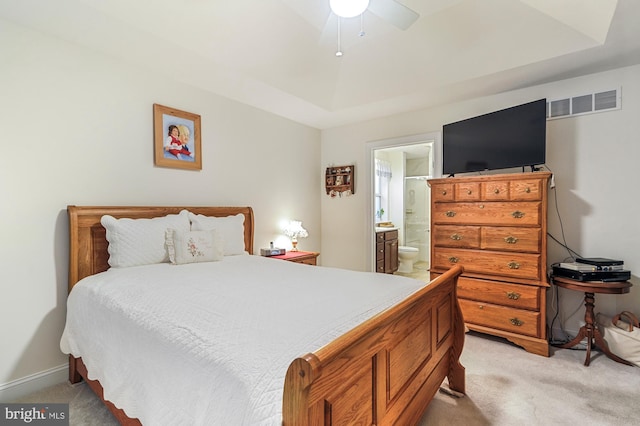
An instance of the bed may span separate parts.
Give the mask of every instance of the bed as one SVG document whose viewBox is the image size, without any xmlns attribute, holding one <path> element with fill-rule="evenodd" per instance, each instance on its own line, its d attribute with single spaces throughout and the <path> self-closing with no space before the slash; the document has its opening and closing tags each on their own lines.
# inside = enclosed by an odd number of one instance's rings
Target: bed
<svg viewBox="0 0 640 426">
<path fill-rule="evenodd" d="M 163 304 L 156 294 L 166 292 L 173 302 L 166 307 L 169 311 L 177 309 L 177 292 L 161 282 L 183 267 L 168 264 L 135 266 L 129 269 L 153 284 L 148 284 L 144 293 L 117 281 L 124 268 L 110 268 L 107 233 L 100 219 L 105 215 L 115 218 L 146 219 L 178 214 L 183 211 L 209 218 L 243 216 L 243 249 L 248 254 L 225 257 L 223 261 L 184 265 L 185 269 L 204 276 L 225 276 L 253 270 L 264 280 L 259 287 L 252 287 L 255 299 L 278 308 L 258 318 L 259 335 L 241 345 L 239 376 L 252 369 L 253 376 L 270 383 L 265 391 L 259 391 L 256 413 L 244 414 L 228 413 L 217 419 L 222 406 L 239 403 L 241 407 L 254 406 L 238 389 L 256 393 L 252 382 L 236 384 L 237 378 L 220 379 L 229 372 L 211 372 L 220 366 L 210 356 L 218 356 L 229 344 L 202 355 L 203 349 L 214 343 L 197 340 L 185 349 L 174 347 L 147 353 L 148 330 L 134 336 L 135 326 L 127 324 L 115 332 L 119 317 L 109 319 L 108 326 L 89 327 L 92 320 L 76 320 L 75 331 L 69 330 L 72 314 L 81 310 L 85 299 L 75 298 L 75 305 L 69 303 L 67 324 L 63 337 L 69 356 L 69 380 L 73 383 L 85 380 L 122 425 L 155 424 L 140 406 L 146 397 L 155 404 L 154 409 L 170 408 L 162 418 L 166 424 L 282 424 L 286 425 L 391 424 L 415 424 L 445 379 L 452 390 L 465 393 L 465 371 L 459 360 L 464 341 L 464 322 L 457 302 L 456 282 L 463 269 L 457 266 L 426 285 L 416 286 L 415 280 L 370 273 L 311 266 L 253 256 L 253 210 L 249 207 L 103 207 L 69 206 L 70 257 L 69 282 L 70 295 L 94 292 L 78 289 L 104 286 L 113 295 L 121 291 L 144 295 L 140 300 L 128 294 L 121 303 L 131 304 L 124 313 L 141 308 L 143 300 L 148 302 L 144 315 L 154 316 Z M 207 324 L 227 324 L 227 316 L 239 315 L 232 324 L 244 325 L 257 309 L 248 299 L 246 304 L 221 303 L 224 321 L 212 321 L 203 310 L 194 317 L 197 324 L 207 319 Z M 377 307 L 339 322 L 330 316 L 344 308 L 346 312 L 355 311 L 344 300 L 364 303 L 370 298 Z M 182 324 L 167 320 L 179 341 L 186 335 L 213 333 L 212 327 Z M 121 365 L 124 377 L 119 387 L 134 393 L 133 398 L 110 397 L 118 394 L 113 383 L 118 372 L 104 373 L 103 364 Z M 159 387 L 157 377 L 170 381 L 161 394 L 168 394 L 167 401 L 146 394 Z M 385 291 L 395 292 L 385 307 L 374 300 L 374 288 Z M 276 354 L 269 342 L 293 339 L 293 347 Z M 307 321 L 327 328 L 318 339 L 305 331 Z M 196 400 L 196 408 L 185 408 L 180 396 L 192 385 L 190 399 Z M 85 336 L 86 343 L 69 345 L 67 333 Z M 82 345 L 101 345 L 97 356 L 82 349 Z M 90 312 L 89 318 L 99 317 L 103 307 L 84 307 Z M 153 378 L 137 373 L 146 370 L 160 371 Z M 126 339 L 138 342 L 137 349 L 127 349 Z M 243 327 L 234 328 L 233 339 L 243 335 Z M 205 410 L 193 419 L 186 420 L 193 410 Z M 191 303 L 200 303 L 203 297 L 191 297 Z M 152 271 L 158 277 L 150 280 L 146 270 Z M 276 366 L 278 361 L 286 361 L 280 372 Z M 219 293 L 214 297 L 220 300 L 230 296 Z M 371 287 L 357 287 L 362 279 Z M 189 310 L 202 309 L 202 305 L 190 305 Z M 215 335 L 214 341 L 224 341 L 225 336 Z M 268 278 L 290 276 L 293 280 Z M 117 282 L 101 283 L 108 278 Z"/>
</svg>

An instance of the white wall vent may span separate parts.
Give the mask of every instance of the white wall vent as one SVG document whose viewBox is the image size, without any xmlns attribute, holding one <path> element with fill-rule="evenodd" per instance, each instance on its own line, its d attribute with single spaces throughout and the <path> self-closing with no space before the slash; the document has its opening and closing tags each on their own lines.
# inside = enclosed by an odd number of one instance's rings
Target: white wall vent
<svg viewBox="0 0 640 426">
<path fill-rule="evenodd" d="M 621 88 L 599 92 L 576 96 L 568 98 L 551 100 L 547 100 L 547 118 L 548 120 L 607 111 L 621 109 Z"/>
</svg>

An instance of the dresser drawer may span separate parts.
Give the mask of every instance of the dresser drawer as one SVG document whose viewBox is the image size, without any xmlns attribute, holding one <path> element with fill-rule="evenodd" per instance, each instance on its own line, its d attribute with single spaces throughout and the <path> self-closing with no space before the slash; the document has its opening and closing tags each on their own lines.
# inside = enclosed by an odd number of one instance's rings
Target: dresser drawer
<svg viewBox="0 0 640 426">
<path fill-rule="evenodd" d="M 433 223 L 452 224 L 497 225 L 521 226 L 538 225 L 541 223 L 541 202 L 476 202 L 462 203 L 434 203 L 432 214 Z"/>
<path fill-rule="evenodd" d="M 437 270 L 447 270 L 451 267 L 457 264 L 461 265 L 465 268 L 464 274 L 477 274 L 535 280 L 540 280 L 540 254 L 506 253 L 493 251 L 471 250 L 448 248 L 441 248 L 433 254 L 433 267 Z"/>
<path fill-rule="evenodd" d="M 477 182 L 462 182 L 454 184 L 454 197 L 456 201 L 478 201 L 481 199 L 480 184 Z"/>
<path fill-rule="evenodd" d="M 498 180 L 496 181 L 483 182 L 481 185 L 481 191 L 482 199 L 492 201 L 509 200 L 509 181 Z"/>
<path fill-rule="evenodd" d="M 527 200 L 541 200 L 543 192 L 543 180 L 539 179 L 522 179 L 518 180 L 510 181 L 509 185 L 510 199 L 514 201 Z"/>
<path fill-rule="evenodd" d="M 455 201 L 454 194 L 454 183 L 441 183 L 437 184 L 431 186 L 431 197 L 433 201 Z"/>
<path fill-rule="evenodd" d="M 545 288 L 534 286 L 513 284 L 463 277 L 459 277 L 458 282 L 457 293 L 460 298 L 523 309 L 540 311 L 540 293 Z"/>
<path fill-rule="evenodd" d="M 538 331 L 540 328 L 540 321 L 541 315 L 539 312 L 510 308 L 489 303 L 480 302 L 463 299 L 459 299 L 459 303 L 466 323 L 475 324 L 529 336 L 538 337 Z"/>
<path fill-rule="evenodd" d="M 480 248 L 480 236 L 481 234 L 479 226 L 439 225 L 433 229 L 432 237 L 436 246 L 463 248 Z"/>
<path fill-rule="evenodd" d="M 481 232 L 481 248 L 492 250 L 539 253 L 541 249 L 541 232 L 540 228 L 499 227 L 498 227 L 482 227 Z"/>
</svg>

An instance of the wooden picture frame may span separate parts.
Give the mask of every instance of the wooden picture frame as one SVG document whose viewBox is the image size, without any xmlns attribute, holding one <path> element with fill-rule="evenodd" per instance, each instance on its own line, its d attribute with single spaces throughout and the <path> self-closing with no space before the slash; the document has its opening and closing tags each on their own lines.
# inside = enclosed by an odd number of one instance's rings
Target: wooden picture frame
<svg viewBox="0 0 640 426">
<path fill-rule="evenodd" d="M 355 192 L 354 177 L 355 165 L 345 165 L 347 166 L 328 167 L 326 168 L 325 177 L 325 184 L 326 194 L 332 197 L 353 195 Z"/>
<path fill-rule="evenodd" d="M 153 104 L 154 126 L 154 157 L 156 166 L 194 170 L 202 170 L 201 136 L 201 119 L 199 115 L 157 104 Z"/>
</svg>

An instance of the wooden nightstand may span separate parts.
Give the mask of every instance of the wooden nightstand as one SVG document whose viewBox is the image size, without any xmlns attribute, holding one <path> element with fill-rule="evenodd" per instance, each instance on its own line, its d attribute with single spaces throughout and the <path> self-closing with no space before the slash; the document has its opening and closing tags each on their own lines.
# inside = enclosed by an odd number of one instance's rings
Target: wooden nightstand
<svg viewBox="0 0 640 426">
<path fill-rule="evenodd" d="M 317 258 L 320 253 L 316 252 L 312 252 L 298 251 L 294 252 L 290 251 L 283 254 L 285 255 L 270 256 L 270 258 L 277 259 L 285 260 L 293 262 L 311 265 L 317 265 Z"/>
</svg>

